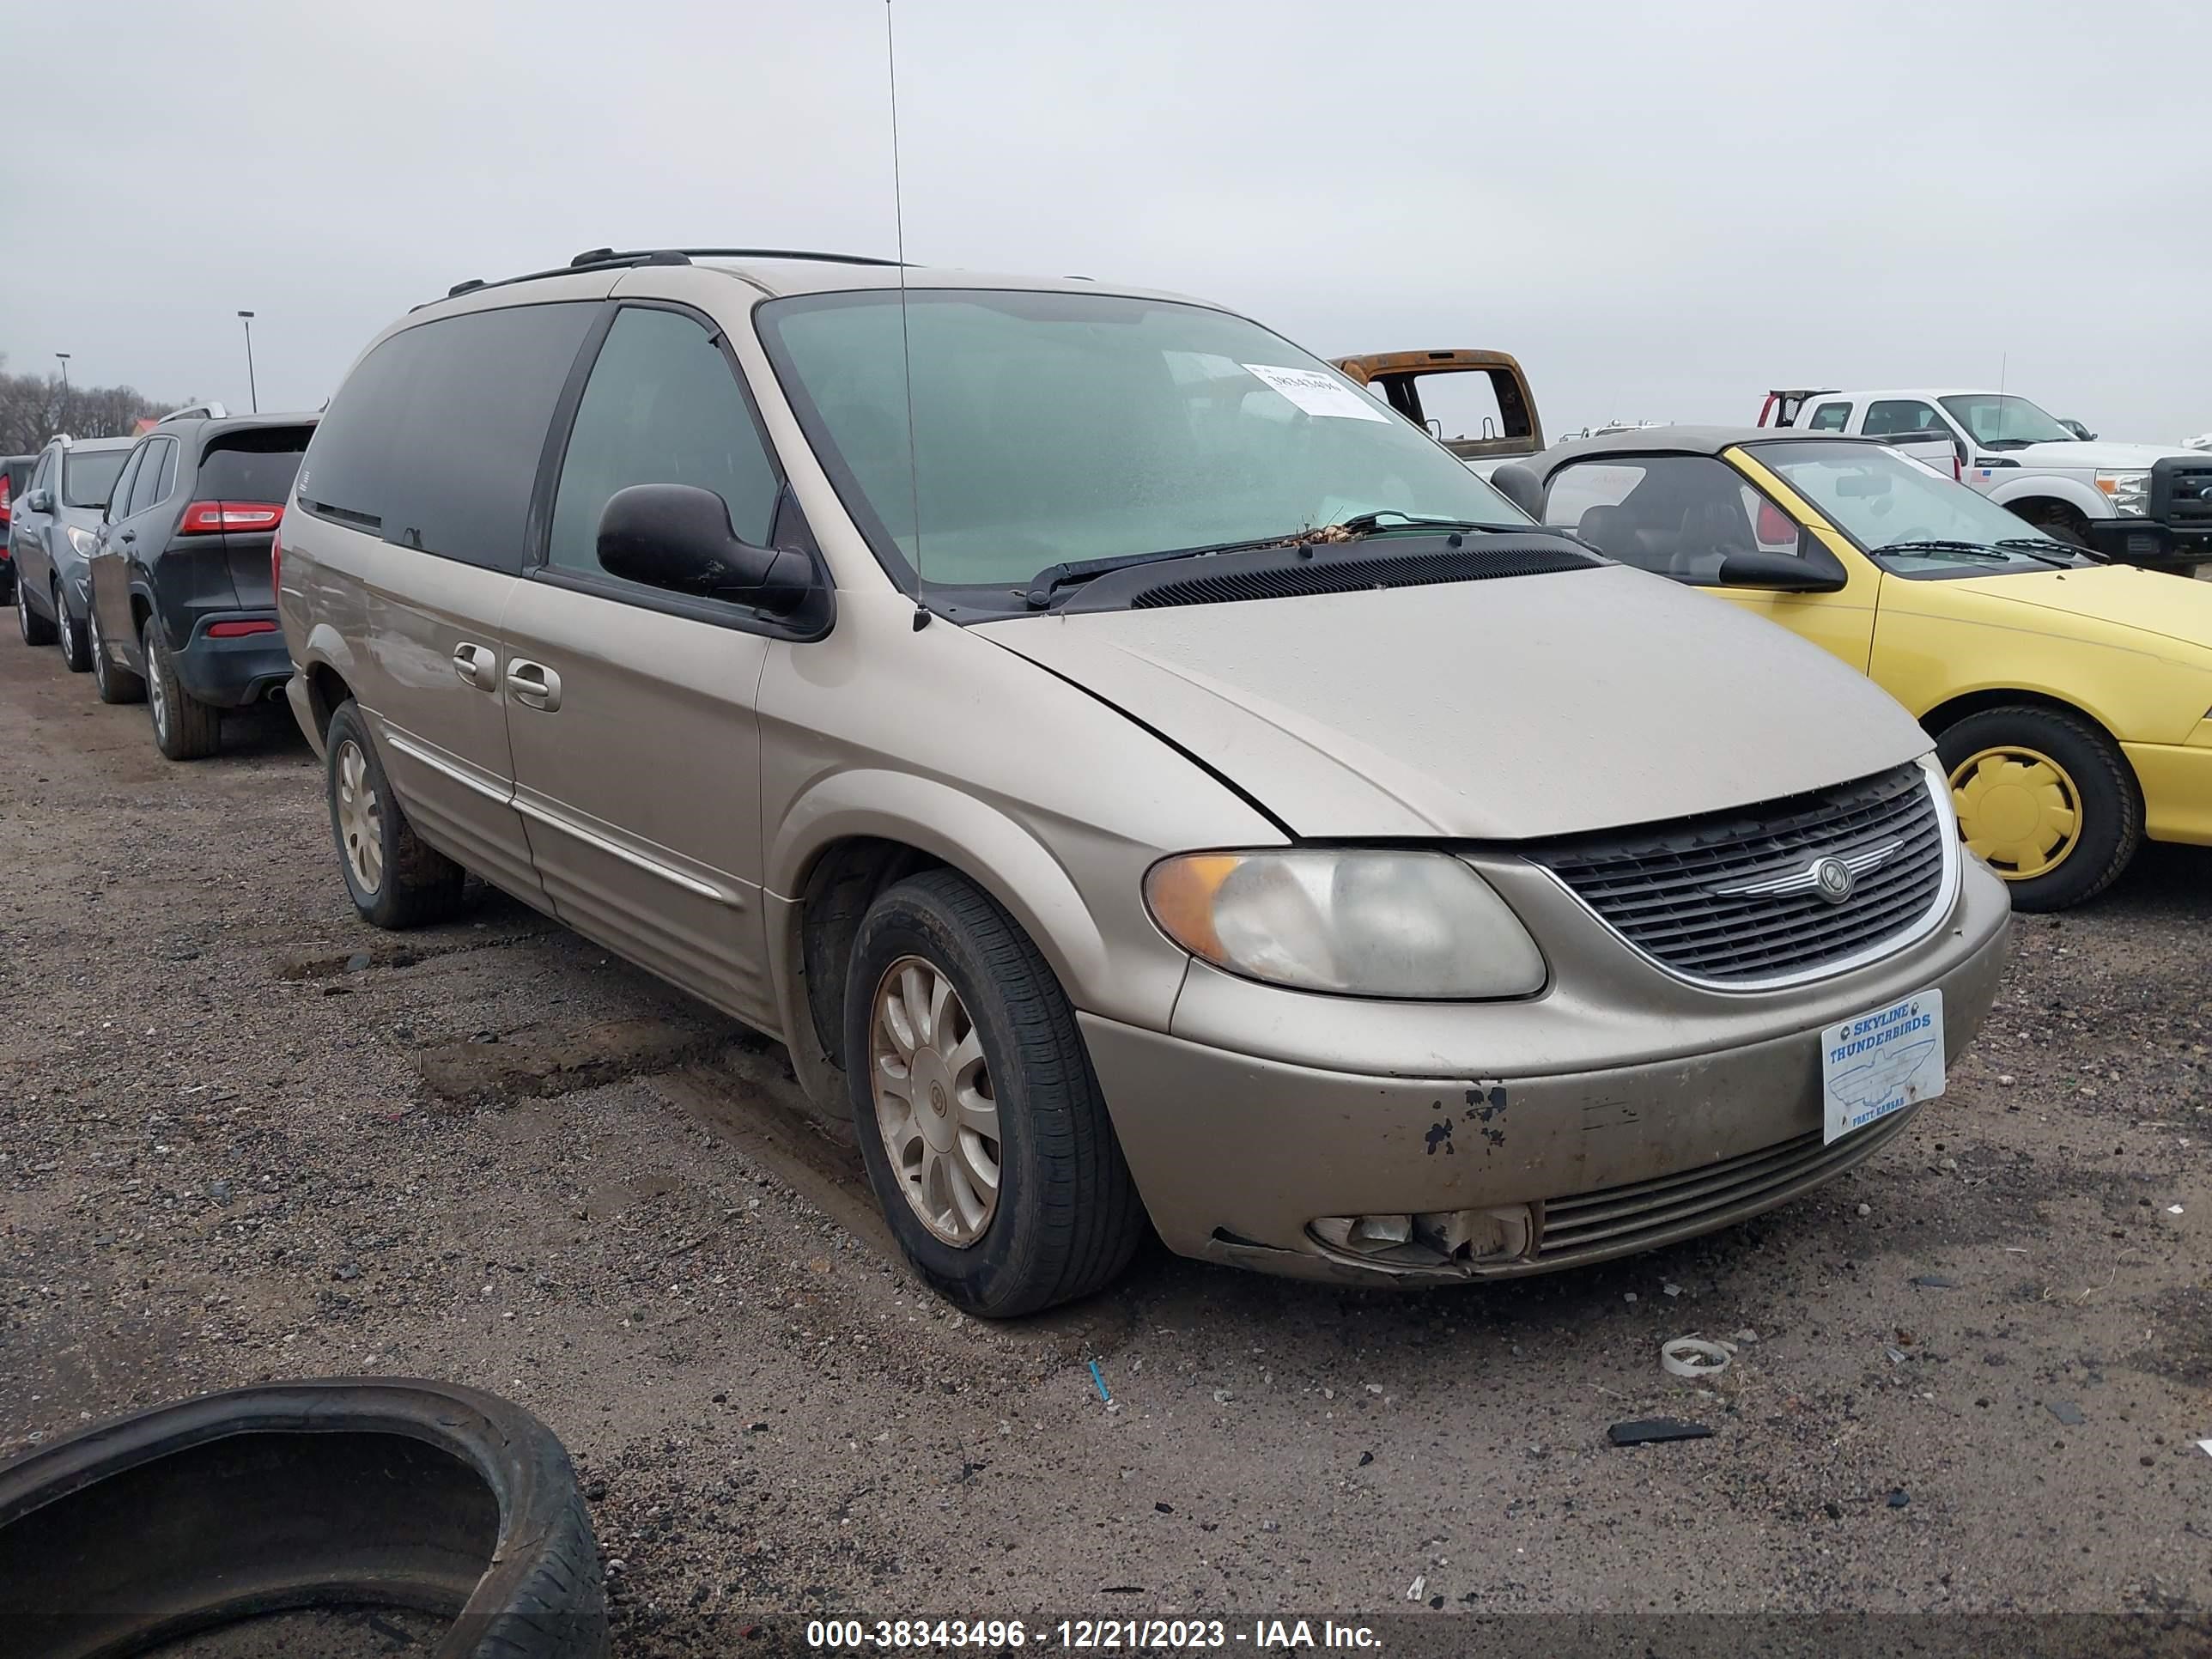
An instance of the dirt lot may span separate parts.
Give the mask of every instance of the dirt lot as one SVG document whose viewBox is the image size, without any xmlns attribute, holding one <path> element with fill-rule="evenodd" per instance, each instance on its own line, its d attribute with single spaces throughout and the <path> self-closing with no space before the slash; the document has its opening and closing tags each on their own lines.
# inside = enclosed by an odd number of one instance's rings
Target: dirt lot
<svg viewBox="0 0 2212 1659">
<path fill-rule="evenodd" d="M 1600 1270 L 1450 1294 L 1357 1294 L 1277 1283 L 1150 1255 L 1096 1303 L 1010 1329 L 951 1316 L 891 1261 L 848 1150 L 796 1113 L 779 1051 L 521 907 L 487 892 L 457 924 L 402 938 L 358 925 L 336 873 L 315 765 L 281 708 L 233 723 L 223 757 L 185 767 L 159 758 L 140 708 L 104 708 L 52 650 L 26 651 L 8 625 L 0 668 L 0 1458 L 111 1413 L 258 1378 L 358 1372 L 440 1375 L 506 1393 L 545 1418 L 583 1466 L 626 1655 L 721 1653 L 762 1613 L 1267 1613 L 1706 1610 L 2212 1611 L 2212 854 L 2154 849 L 2112 896 L 2065 920 L 2029 919 L 1993 1024 L 1895 1150 L 1805 1202 L 1705 1241 Z M 1738 1340 L 1736 1363 L 1707 1395 L 1662 1375 L 1658 1343 L 1689 1331 Z M 1713 1437 L 1631 1450 L 1607 1445 L 1608 1424 L 1654 1414 L 1698 1419 Z M 1119 1407 L 1104 1409 L 1086 1364 L 1095 1358 Z"/>
</svg>

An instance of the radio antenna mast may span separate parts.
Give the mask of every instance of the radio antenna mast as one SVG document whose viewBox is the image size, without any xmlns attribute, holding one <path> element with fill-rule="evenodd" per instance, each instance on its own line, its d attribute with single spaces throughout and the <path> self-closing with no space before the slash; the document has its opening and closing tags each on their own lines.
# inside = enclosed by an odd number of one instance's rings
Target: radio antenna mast
<svg viewBox="0 0 2212 1659">
<path fill-rule="evenodd" d="M 908 439 L 910 507 L 912 515 L 915 580 L 914 629 L 918 632 L 927 625 L 931 616 L 923 596 L 922 526 L 919 507 L 918 453 L 915 426 L 908 312 L 903 239 L 902 185 L 900 167 L 895 33 L 891 0 L 885 0 L 886 46 L 894 185 L 895 247 L 898 278 L 902 375 Z"/>
</svg>

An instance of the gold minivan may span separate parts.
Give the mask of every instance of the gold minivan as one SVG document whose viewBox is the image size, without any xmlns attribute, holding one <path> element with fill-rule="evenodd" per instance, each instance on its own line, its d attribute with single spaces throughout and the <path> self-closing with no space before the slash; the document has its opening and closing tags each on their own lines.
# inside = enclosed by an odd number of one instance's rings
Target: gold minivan
<svg viewBox="0 0 2212 1659">
<path fill-rule="evenodd" d="M 283 522 L 277 585 L 297 718 L 322 757 L 343 878 L 366 920 L 401 927 L 449 914 L 466 869 L 784 1043 L 816 1101 L 854 1115 L 873 1188 L 915 1267 L 961 1307 L 1005 1316 L 1085 1294 L 1115 1277 L 1148 1224 L 1186 1255 L 1346 1282 L 1480 1279 L 1589 1262 L 1718 1228 L 1809 1189 L 1892 1141 L 1932 1096 L 1992 1000 L 2009 923 L 2002 884 L 1960 849 L 1946 783 L 1912 718 L 1827 653 L 1535 526 L 1443 448 L 1315 357 L 1233 312 L 1166 295 L 817 256 L 599 250 L 562 270 L 456 291 L 394 324 L 362 356 L 319 425 Z"/>
</svg>

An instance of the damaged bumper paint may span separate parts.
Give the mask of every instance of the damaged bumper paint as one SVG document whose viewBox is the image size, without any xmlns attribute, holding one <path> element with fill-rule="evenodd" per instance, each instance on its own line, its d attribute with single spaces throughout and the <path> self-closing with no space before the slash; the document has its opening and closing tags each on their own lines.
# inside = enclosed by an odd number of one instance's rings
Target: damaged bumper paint
<svg viewBox="0 0 2212 1659">
<path fill-rule="evenodd" d="M 1778 994 L 1719 995 L 1672 982 L 1622 999 L 1621 976 L 1656 974 L 1605 938 L 1576 937 L 1564 912 L 1544 936 L 1558 941 L 1552 990 L 1525 1003 L 1471 1006 L 1364 1003 L 1297 995 L 1214 976 L 1188 987 L 1171 1036 L 1084 1015 L 1085 1039 L 1139 1191 L 1164 1242 L 1183 1255 L 1301 1277 L 1439 1281 L 1546 1271 L 1640 1251 L 1724 1226 L 1783 1202 L 1849 1169 L 1897 1137 L 1917 1107 L 1826 1144 L 1820 1085 L 1820 1029 L 1849 1015 L 1932 987 L 1943 993 L 1948 1059 L 1964 1047 L 1990 1006 L 2006 958 L 2010 917 L 2001 883 L 1971 863 L 1948 924 L 1908 950 L 1845 975 Z M 1510 1063 L 1441 1075 L 1444 1063 L 1486 1054 Z M 1401 1069 L 1375 1063 L 1384 1047 L 1423 1059 Z"/>
</svg>

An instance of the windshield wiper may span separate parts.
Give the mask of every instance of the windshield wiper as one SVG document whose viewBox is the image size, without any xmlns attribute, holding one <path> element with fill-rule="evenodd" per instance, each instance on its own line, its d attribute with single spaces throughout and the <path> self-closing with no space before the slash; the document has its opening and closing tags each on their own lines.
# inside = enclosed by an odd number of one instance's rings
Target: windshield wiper
<svg viewBox="0 0 2212 1659">
<path fill-rule="evenodd" d="M 1047 609 L 1062 592 L 1115 571 L 1169 561 L 1296 545 L 1321 540 L 1339 541 L 1357 539 L 1387 527 L 1437 531 L 1506 533 L 1533 526 L 1494 524 L 1406 514 L 1395 509 L 1376 509 L 1316 529 L 1305 529 L 1279 535 L 1188 548 L 1060 563 L 1042 568 L 1030 580 L 1024 596 L 1031 610 Z M 1385 526 L 1384 520 L 1403 521 Z"/>
<path fill-rule="evenodd" d="M 2006 538 L 1991 544 L 1998 548 L 2018 551 L 2027 556 L 2062 568 L 2075 568 L 2078 562 L 2102 563 L 2107 562 L 2089 550 L 2072 547 L 2045 537 Z M 2048 550 L 2057 549 L 2056 555 Z"/>
<path fill-rule="evenodd" d="M 1345 519 L 1318 531 L 1293 539 L 1302 540 L 1329 536 L 1332 532 L 1344 532 L 1354 536 L 1373 533 L 1385 527 L 1383 520 L 1395 520 L 1390 527 L 1480 532 L 1488 533 L 1509 533 L 1526 526 L 1460 520 L 1446 516 L 1413 514 L 1395 509 L 1376 509 Z"/>
<path fill-rule="evenodd" d="M 1990 561 L 2006 562 L 2008 556 L 1995 545 L 1961 540 L 1934 538 L 1923 538 L 1887 544 L 1875 550 L 1877 553 L 1923 552 L 1956 553 Z"/>
</svg>

